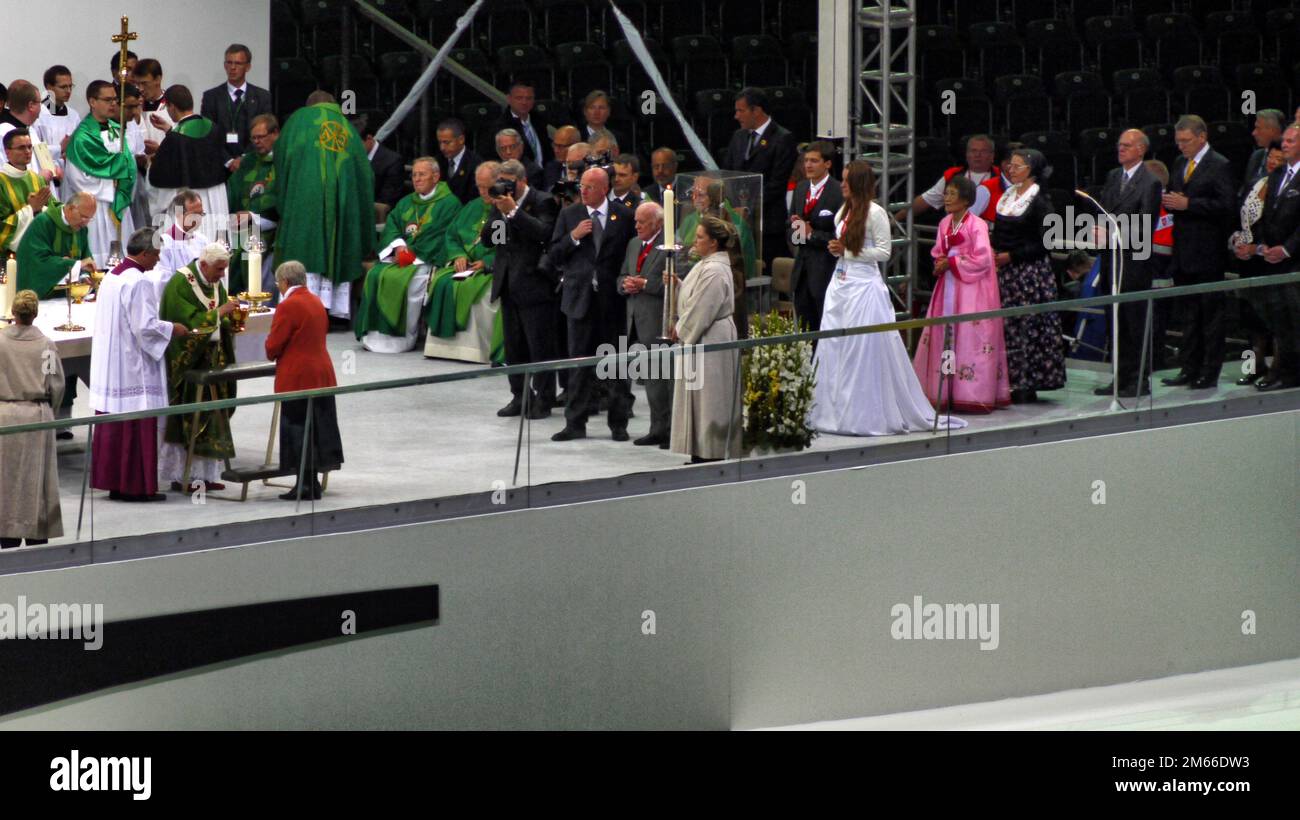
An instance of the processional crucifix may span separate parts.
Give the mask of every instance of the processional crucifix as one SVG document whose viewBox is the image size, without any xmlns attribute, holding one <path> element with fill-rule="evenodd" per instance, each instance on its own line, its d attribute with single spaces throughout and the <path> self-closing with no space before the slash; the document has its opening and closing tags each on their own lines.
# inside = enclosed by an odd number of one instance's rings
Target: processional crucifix
<svg viewBox="0 0 1300 820">
<path fill-rule="evenodd" d="M 125 93 L 128 72 L 127 65 L 128 42 L 138 39 L 138 34 L 129 30 L 129 20 L 128 16 L 121 16 L 121 32 L 110 37 L 113 43 L 120 43 L 118 74 L 119 112 L 119 123 L 120 129 L 119 136 L 122 153 L 128 154 L 129 147 L 125 129 Z M 122 246 L 121 225 L 120 219 L 117 223 L 117 237 L 119 248 Z"/>
</svg>

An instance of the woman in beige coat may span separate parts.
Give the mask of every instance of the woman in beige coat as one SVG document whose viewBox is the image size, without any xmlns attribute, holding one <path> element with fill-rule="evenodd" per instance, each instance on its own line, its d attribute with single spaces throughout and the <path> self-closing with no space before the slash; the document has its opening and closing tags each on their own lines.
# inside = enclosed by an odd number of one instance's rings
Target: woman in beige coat
<svg viewBox="0 0 1300 820">
<path fill-rule="evenodd" d="M 61 515 L 54 429 L 0 436 L 0 548 L 20 547 L 25 538 L 28 546 L 45 543 L 49 538 L 63 535 Z M 38 296 L 33 290 L 17 292 L 13 305 L 14 323 L 0 331 L 0 428 L 54 420 L 54 409 L 60 405 L 65 385 L 63 368 L 53 343 L 31 324 L 38 312 Z"/>
<path fill-rule="evenodd" d="M 706 216 L 697 227 L 693 247 L 700 259 L 687 276 L 679 294 L 679 316 L 674 335 L 685 347 L 676 367 L 671 436 L 671 451 L 692 456 L 692 463 L 739 457 L 742 421 L 739 389 L 738 350 L 731 350 L 695 353 L 687 346 L 736 340 L 738 331 L 733 320 L 734 284 L 728 249 L 738 241 L 736 229 L 728 221 Z"/>
</svg>

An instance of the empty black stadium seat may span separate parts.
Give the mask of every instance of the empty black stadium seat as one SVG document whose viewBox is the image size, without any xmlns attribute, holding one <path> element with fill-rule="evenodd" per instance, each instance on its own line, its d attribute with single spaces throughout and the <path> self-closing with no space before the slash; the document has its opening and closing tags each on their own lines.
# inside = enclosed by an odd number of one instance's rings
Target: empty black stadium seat
<svg viewBox="0 0 1300 820">
<path fill-rule="evenodd" d="M 972 25 L 968 31 L 968 40 L 979 67 L 980 77 L 988 87 L 991 87 L 995 78 L 1007 74 L 1018 74 L 1024 72 L 1025 57 L 1024 48 L 1011 23 L 986 22 Z"/>
<path fill-rule="evenodd" d="M 1112 128 L 1089 128 L 1080 131 L 1077 146 L 1080 171 L 1084 183 L 1090 185 L 1103 183 L 1107 172 L 1118 165 L 1117 144 L 1120 130 Z"/>
<path fill-rule="evenodd" d="M 1243 169 L 1255 147 L 1250 128 L 1238 121 L 1216 121 L 1208 123 L 1209 141 L 1214 149 L 1225 156 L 1233 165 L 1234 169 Z"/>
<path fill-rule="evenodd" d="M 1214 44 L 1216 57 L 1215 64 L 1221 66 L 1234 66 L 1244 63 L 1258 62 L 1262 59 L 1263 39 L 1250 14 L 1244 12 L 1224 11 L 1208 13 L 1206 17 L 1206 29 L 1208 41 Z M 1208 56 L 1202 59 L 1208 62 Z"/>
<path fill-rule="evenodd" d="M 1243 91 L 1252 91 L 1255 96 L 1255 110 L 1270 108 L 1280 109 L 1289 116 L 1293 110 L 1291 89 L 1280 66 L 1272 63 L 1249 63 L 1236 66 L 1236 77 L 1235 98 L 1240 100 Z"/>
<path fill-rule="evenodd" d="M 614 75 L 612 66 L 601 47 L 591 42 L 567 42 L 555 46 L 554 50 L 557 66 L 564 75 L 568 98 L 573 99 L 585 97 L 588 92 L 595 89 L 609 90 L 613 87 Z"/>
<path fill-rule="evenodd" d="M 1183 114 L 1197 114 L 1207 121 L 1228 119 L 1231 108 L 1230 91 L 1224 82 L 1217 67 L 1200 65 L 1180 67 L 1174 71 L 1173 93 L 1171 97 L 1171 114 L 1174 119 Z"/>
<path fill-rule="evenodd" d="M 917 26 L 915 39 L 921 80 L 927 85 L 926 91 L 932 90 L 936 81 L 943 78 L 966 76 L 966 59 L 964 50 L 956 29 L 946 25 Z"/>
<path fill-rule="evenodd" d="M 1122 68 L 1138 67 L 1142 66 L 1142 46 L 1141 39 L 1129 18 L 1120 16 L 1094 16 L 1087 19 L 1084 26 L 1086 40 L 1093 52 L 1094 59 L 1101 75 L 1109 75 Z"/>
<path fill-rule="evenodd" d="M 1148 68 L 1123 69 L 1114 73 L 1112 85 L 1118 105 L 1112 107 L 1112 115 L 1130 127 L 1140 127 L 1146 124 L 1168 121 L 1169 116 L 1168 95 L 1158 71 Z"/>
<path fill-rule="evenodd" d="M 544 43 L 553 45 L 558 43 L 579 42 L 590 42 L 592 38 L 591 9 L 586 0 L 533 0 L 542 13 L 543 23 Z"/>
<path fill-rule="evenodd" d="M 1001 108 L 1002 122 L 1008 133 L 1017 134 L 1029 131 L 1050 130 L 1052 126 L 1051 109 L 1051 100 L 1044 89 L 1042 79 L 1036 74 L 1012 74 L 998 77 L 994 84 L 995 99 Z"/>
<path fill-rule="evenodd" d="M 1264 36 L 1265 40 L 1265 60 L 1284 63 L 1295 54 L 1300 42 L 1300 12 L 1292 8 L 1276 8 L 1268 10 L 1265 16 Z"/>
<path fill-rule="evenodd" d="M 1083 45 L 1066 21 L 1054 19 L 1032 20 L 1027 24 L 1025 38 L 1028 62 L 1037 67 L 1037 73 L 1043 78 L 1051 78 L 1064 71 L 1079 70 L 1083 68 Z"/>
<path fill-rule="evenodd" d="M 555 95 L 555 71 L 551 61 L 544 50 L 538 46 L 523 43 L 499 48 L 496 53 L 499 68 L 503 78 L 507 82 L 526 80 L 532 82 L 537 96 L 551 97 Z"/>
<path fill-rule="evenodd" d="M 951 114 L 941 110 L 937 116 L 936 125 L 942 123 L 945 132 L 953 143 L 967 135 L 975 133 L 986 133 L 993 130 L 992 101 L 985 95 L 980 82 L 969 79 L 960 78 L 942 80 L 935 84 L 940 101 L 952 99 Z"/>
<path fill-rule="evenodd" d="M 765 89 L 771 106 L 770 115 L 800 139 L 809 138 L 813 135 L 814 127 L 811 108 L 808 102 L 803 89 L 792 86 L 773 86 Z"/>
<path fill-rule="evenodd" d="M 687 35 L 673 38 L 671 42 L 671 51 L 675 65 L 681 68 L 683 85 L 688 94 L 711 87 L 730 84 L 728 65 L 722 46 L 715 37 L 704 35 Z"/>
<path fill-rule="evenodd" d="M 1161 13 L 1147 16 L 1145 20 L 1145 29 L 1148 41 L 1154 47 L 1156 64 L 1166 77 L 1171 77 L 1175 68 L 1185 65 L 1200 64 L 1202 48 L 1200 34 L 1195 21 L 1190 15 L 1181 13 Z"/>
<path fill-rule="evenodd" d="M 783 86 L 789 82 L 789 69 L 779 41 L 774 36 L 758 34 L 746 34 L 735 37 L 732 41 L 731 62 L 733 68 L 739 65 L 742 85 L 747 86 Z"/>
<path fill-rule="evenodd" d="M 1111 119 L 1111 101 L 1101 76 L 1097 73 L 1086 71 L 1074 71 L 1060 73 L 1053 79 L 1054 97 L 1061 102 L 1065 110 L 1067 129 L 1073 134 L 1085 129 L 1109 126 Z"/>
<path fill-rule="evenodd" d="M 1170 168 L 1179 155 L 1175 139 L 1173 124 L 1149 124 L 1141 128 L 1150 142 L 1147 158 L 1160 160 Z"/>
</svg>

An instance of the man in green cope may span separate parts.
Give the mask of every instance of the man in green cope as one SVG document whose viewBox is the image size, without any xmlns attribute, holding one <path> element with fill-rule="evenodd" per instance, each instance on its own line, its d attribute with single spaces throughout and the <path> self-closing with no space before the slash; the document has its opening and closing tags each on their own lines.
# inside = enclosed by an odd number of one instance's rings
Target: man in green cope
<svg viewBox="0 0 1300 820">
<path fill-rule="evenodd" d="M 234 364 L 234 333 L 229 315 L 238 304 L 229 300 L 223 281 L 229 262 L 229 253 L 222 245 L 214 243 L 204 248 L 198 259 L 181 269 L 167 281 L 160 303 L 159 316 L 164 321 L 177 322 L 191 329 L 189 334 L 172 340 L 165 352 L 170 405 L 211 400 L 207 387 L 199 397 L 200 386 L 185 382 L 185 374 L 192 370 L 207 371 Z M 198 431 L 190 474 L 191 485 L 182 491 L 193 492 L 198 481 L 204 482 L 208 490 L 222 490 L 220 460 L 233 457 L 234 449 L 229 420 L 233 407 L 223 412 L 213 411 L 199 414 Z M 167 416 L 163 445 L 159 452 L 160 481 L 171 481 L 173 490 L 180 490 L 189 440 L 194 419 L 193 413 Z M 216 384 L 217 399 L 233 398 L 236 394 L 234 381 Z"/>
<path fill-rule="evenodd" d="M 380 262 L 367 273 L 362 301 L 354 323 L 354 333 L 369 351 L 384 353 L 406 352 L 414 347 L 419 335 L 419 326 L 431 268 L 443 263 L 446 233 L 460 212 L 460 202 L 440 178 L 440 169 L 434 157 L 420 157 L 413 161 L 411 177 L 414 192 L 402 198 L 388 215 L 384 231 L 380 238 Z"/>
<path fill-rule="evenodd" d="M 238 169 L 232 173 L 227 183 L 227 195 L 230 214 L 236 217 L 239 227 L 236 236 L 250 238 L 259 234 L 264 244 L 262 271 L 253 272 L 247 271 L 247 260 L 241 242 L 232 242 L 230 278 L 232 292 L 237 293 L 250 288 L 279 295 L 274 284 L 273 249 L 277 215 L 274 187 L 274 145 L 280 134 L 279 122 L 273 114 L 261 114 L 254 118 L 250 126 L 250 140 L 253 147 L 240 158 Z"/>
<path fill-rule="evenodd" d="M 495 257 L 496 245 L 483 241 L 483 228 L 492 209 L 493 194 L 489 191 L 495 181 L 499 162 L 482 162 L 475 171 L 475 180 L 479 196 L 464 205 L 447 231 L 443 251 L 444 266 L 433 274 L 428 317 L 429 332 L 441 338 L 449 338 L 467 328 L 472 307 L 490 294 L 492 281 L 490 274 Z M 493 327 L 490 356 L 493 362 L 503 362 L 504 346 L 501 319 L 498 312 Z M 453 276 L 468 271 L 474 272 L 467 278 L 456 280 Z"/>
<path fill-rule="evenodd" d="M 345 319 L 351 316 L 350 296 L 352 283 L 362 275 L 362 261 L 373 253 L 375 240 L 373 171 L 359 135 L 344 116 L 331 93 L 317 90 L 308 97 L 306 106 L 292 114 L 284 125 L 274 153 L 274 165 L 277 207 L 280 216 L 275 245 L 276 263 L 294 259 L 306 266 L 308 289 L 320 299 L 332 316 Z"/>
<path fill-rule="evenodd" d="M 15 128 L 3 135 L 3 143 L 7 161 L 0 169 L 0 251 L 16 251 L 22 234 L 35 216 L 49 206 L 59 207 L 59 203 L 52 195 L 52 190 L 41 175 L 31 169 L 33 146 L 31 135 L 26 128 Z"/>
<path fill-rule="evenodd" d="M 34 218 L 24 233 L 17 252 L 18 278 L 17 289 L 32 289 L 43 298 L 48 296 L 56 285 L 75 271 L 87 275 L 96 268 L 91 256 L 87 226 L 94 218 L 97 206 L 94 196 L 86 192 L 80 192 L 60 208 L 48 207 Z"/>
</svg>

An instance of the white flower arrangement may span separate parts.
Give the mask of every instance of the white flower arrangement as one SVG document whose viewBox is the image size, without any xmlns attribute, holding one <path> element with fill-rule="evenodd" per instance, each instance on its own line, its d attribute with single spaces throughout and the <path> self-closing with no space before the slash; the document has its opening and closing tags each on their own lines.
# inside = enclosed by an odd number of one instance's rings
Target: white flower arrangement
<svg viewBox="0 0 1300 820">
<path fill-rule="evenodd" d="M 816 378 L 812 344 L 808 341 L 755 347 L 746 352 L 744 364 L 744 436 L 746 446 L 803 450 L 817 433 L 808 425 Z M 793 319 L 782 317 L 774 311 L 766 315 L 754 316 L 751 321 L 751 338 L 766 338 L 796 334 L 798 330 Z"/>
</svg>

